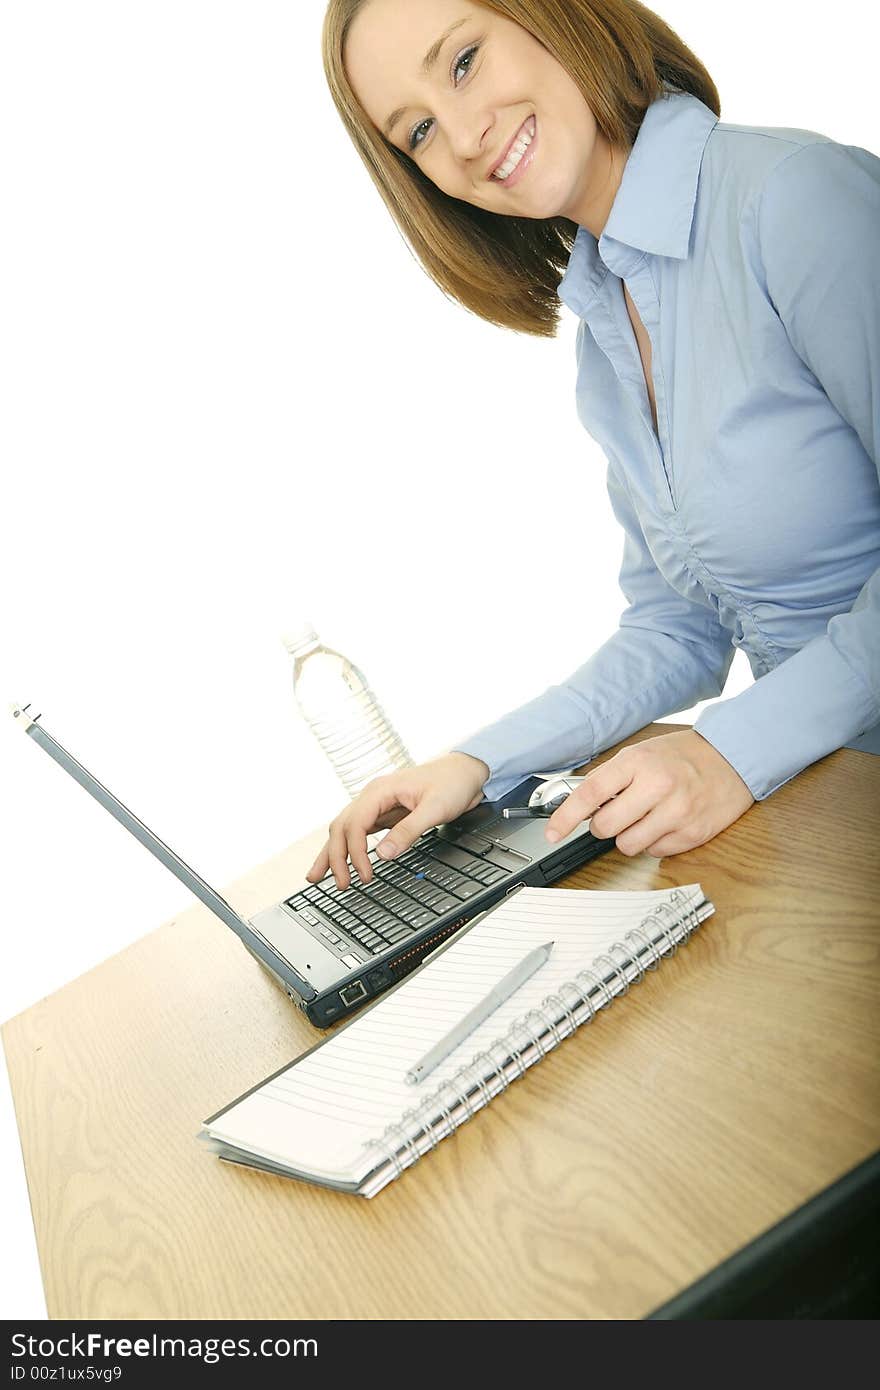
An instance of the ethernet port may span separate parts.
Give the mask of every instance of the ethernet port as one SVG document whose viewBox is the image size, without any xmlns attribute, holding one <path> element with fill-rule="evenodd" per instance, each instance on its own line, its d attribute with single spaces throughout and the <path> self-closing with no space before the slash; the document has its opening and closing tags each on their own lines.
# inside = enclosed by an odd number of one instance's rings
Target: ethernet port
<svg viewBox="0 0 880 1390">
<path fill-rule="evenodd" d="M 367 991 L 362 981 L 358 980 L 340 990 L 340 997 L 343 1003 L 346 1007 L 350 1007 L 359 1002 L 366 997 Z"/>
</svg>

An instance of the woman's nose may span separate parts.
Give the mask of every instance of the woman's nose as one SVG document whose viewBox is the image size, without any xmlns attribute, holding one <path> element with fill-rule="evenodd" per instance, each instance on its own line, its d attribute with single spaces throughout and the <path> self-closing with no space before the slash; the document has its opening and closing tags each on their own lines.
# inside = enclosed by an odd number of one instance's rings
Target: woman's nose
<svg viewBox="0 0 880 1390">
<path fill-rule="evenodd" d="M 491 147 L 491 132 L 493 124 L 491 116 L 484 111 L 469 112 L 459 109 L 447 123 L 447 132 L 451 149 L 455 157 L 465 163 L 486 158 Z"/>
</svg>

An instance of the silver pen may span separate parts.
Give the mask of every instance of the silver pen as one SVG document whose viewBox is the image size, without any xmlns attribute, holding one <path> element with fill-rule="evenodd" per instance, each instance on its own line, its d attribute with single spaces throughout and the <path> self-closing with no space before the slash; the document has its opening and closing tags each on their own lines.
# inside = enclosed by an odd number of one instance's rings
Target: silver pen
<svg viewBox="0 0 880 1390">
<path fill-rule="evenodd" d="M 525 983 L 549 958 L 555 943 L 551 941 L 534 949 L 494 986 L 484 998 L 472 1009 L 405 1074 L 405 1081 L 410 1084 L 418 1084 L 432 1071 L 503 1003 Z"/>
</svg>

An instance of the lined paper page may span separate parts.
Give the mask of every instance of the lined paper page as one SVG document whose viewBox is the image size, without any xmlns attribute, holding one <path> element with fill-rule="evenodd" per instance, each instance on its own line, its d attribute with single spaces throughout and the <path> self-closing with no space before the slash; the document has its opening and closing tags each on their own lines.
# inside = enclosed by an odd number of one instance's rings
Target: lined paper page
<svg viewBox="0 0 880 1390">
<path fill-rule="evenodd" d="M 685 894 L 681 915 L 704 897 L 698 884 L 680 889 L 640 893 L 531 888 L 522 889 L 355 1023 L 222 1114 L 210 1127 L 210 1135 L 275 1161 L 331 1180 L 354 1181 L 365 1175 L 363 1147 L 464 1065 L 508 1031 L 511 1025 L 619 940 L 676 891 Z M 530 951 L 551 939 L 555 944 L 550 959 L 418 1086 L 404 1081 L 406 1071 Z"/>
</svg>

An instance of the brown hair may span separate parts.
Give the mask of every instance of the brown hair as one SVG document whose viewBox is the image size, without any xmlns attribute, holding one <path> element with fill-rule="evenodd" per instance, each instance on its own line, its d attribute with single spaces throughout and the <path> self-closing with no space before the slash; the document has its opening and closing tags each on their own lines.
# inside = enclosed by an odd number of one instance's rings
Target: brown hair
<svg viewBox="0 0 880 1390">
<path fill-rule="evenodd" d="M 353 92 L 344 65 L 344 48 L 350 25 L 367 0 L 330 0 L 323 25 L 323 62 L 330 91 L 343 122 L 401 232 L 428 273 L 445 293 L 491 323 L 542 336 L 554 335 L 559 316 L 558 286 L 577 230 L 576 223 L 561 217 L 542 220 L 502 216 L 450 197 L 433 184 L 410 159 L 373 126 Z M 664 85 L 695 96 L 720 116 L 720 96 L 708 72 L 672 29 L 652 11 L 635 0 L 477 0 L 485 8 L 519 24 L 551 52 L 576 82 L 592 111 L 600 131 L 611 144 L 631 148 L 647 107 L 661 95 Z"/>
</svg>

